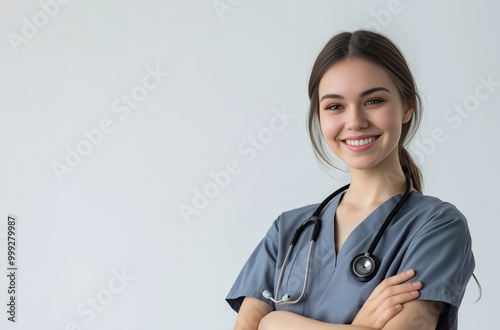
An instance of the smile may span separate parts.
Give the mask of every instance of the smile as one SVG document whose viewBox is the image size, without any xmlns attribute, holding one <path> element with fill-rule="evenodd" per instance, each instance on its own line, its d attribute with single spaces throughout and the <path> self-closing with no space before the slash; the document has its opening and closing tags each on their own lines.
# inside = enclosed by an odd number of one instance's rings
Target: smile
<svg viewBox="0 0 500 330">
<path fill-rule="evenodd" d="M 351 146 L 363 146 L 370 143 L 374 141 L 378 137 L 370 137 L 370 138 L 354 140 L 345 140 L 345 143 Z"/>
</svg>

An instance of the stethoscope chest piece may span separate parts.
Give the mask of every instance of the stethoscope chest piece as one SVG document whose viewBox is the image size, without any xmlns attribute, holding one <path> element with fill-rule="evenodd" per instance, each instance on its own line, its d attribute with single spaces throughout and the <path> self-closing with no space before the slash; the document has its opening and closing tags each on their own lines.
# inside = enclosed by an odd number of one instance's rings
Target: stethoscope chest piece
<svg viewBox="0 0 500 330">
<path fill-rule="evenodd" d="M 380 264 L 377 258 L 369 253 L 363 253 L 356 256 L 351 262 L 350 266 L 353 277 L 357 280 L 361 282 L 366 282 L 371 280 L 375 275 Z"/>
</svg>

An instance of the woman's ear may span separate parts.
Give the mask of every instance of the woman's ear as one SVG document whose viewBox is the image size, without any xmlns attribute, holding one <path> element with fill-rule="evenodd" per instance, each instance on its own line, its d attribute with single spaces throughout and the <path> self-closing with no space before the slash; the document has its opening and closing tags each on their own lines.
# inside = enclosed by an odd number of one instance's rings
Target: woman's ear
<svg viewBox="0 0 500 330">
<path fill-rule="evenodd" d="M 405 124 L 409 122 L 413 114 L 413 108 L 407 108 L 404 113 L 403 116 L 402 123 Z"/>
</svg>

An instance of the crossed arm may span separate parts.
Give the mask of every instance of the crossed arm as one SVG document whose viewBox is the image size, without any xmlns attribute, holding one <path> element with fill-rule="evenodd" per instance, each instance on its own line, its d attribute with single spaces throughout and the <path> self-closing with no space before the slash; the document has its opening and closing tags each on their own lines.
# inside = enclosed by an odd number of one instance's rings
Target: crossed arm
<svg viewBox="0 0 500 330">
<path fill-rule="evenodd" d="M 325 323 L 293 313 L 284 311 L 273 311 L 269 305 L 253 297 L 246 297 L 239 311 L 234 330 L 301 330 L 305 329 L 318 330 L 397 330 L 403 329 L 408 330 L 435 330 L 442 307 L 442 303 L 430 301 L 423 301 L 415 300 L 419 296 L 418 291 L 422 286 L 421 282 L 409 283 L 404 283 L 416 274 L 412 270 L 388 278 L 379 284 L 369 297 L 350 325 Z"/>
</svg>

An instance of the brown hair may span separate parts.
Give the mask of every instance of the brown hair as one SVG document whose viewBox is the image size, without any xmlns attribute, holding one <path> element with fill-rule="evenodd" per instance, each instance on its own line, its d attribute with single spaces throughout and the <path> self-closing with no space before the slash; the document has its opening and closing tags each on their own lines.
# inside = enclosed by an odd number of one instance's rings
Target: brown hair
<svg viewBox="0 0 500 330">
<path fill-rule="evenodd" d="M 339 61 L 349 57 L 360 57 L 371 61 L 385 68 L 397 87 L 405 107 L 414 109 L 410 121 L 402 125 L 402 131 L 398 146 L 399 159 L 404 173 L 412 179 L 414 188 L 418 191 L 422 191 L 423 180 L 421 172 L 405 147 L 414 136 L 419 125 L 421 116 L 420 99 L 413 76 L 403 55 L 396 45 L 389 38 L 374 32 L 363 30 L 359 30 L 351 33 L 347 32 L 339 33 L 329 40 L 316 59 L 310 77 L 308 89 L 310 101 L 310 109 L 308 119 L 308 130 L 315 154 L 320 162 L 325 165 L 334 166 L 325 151 L 325 145 L 319 124 L 319 99 L 318 92 L 319 84 L 323 75 L 331 66 Z"/>
</svg>

